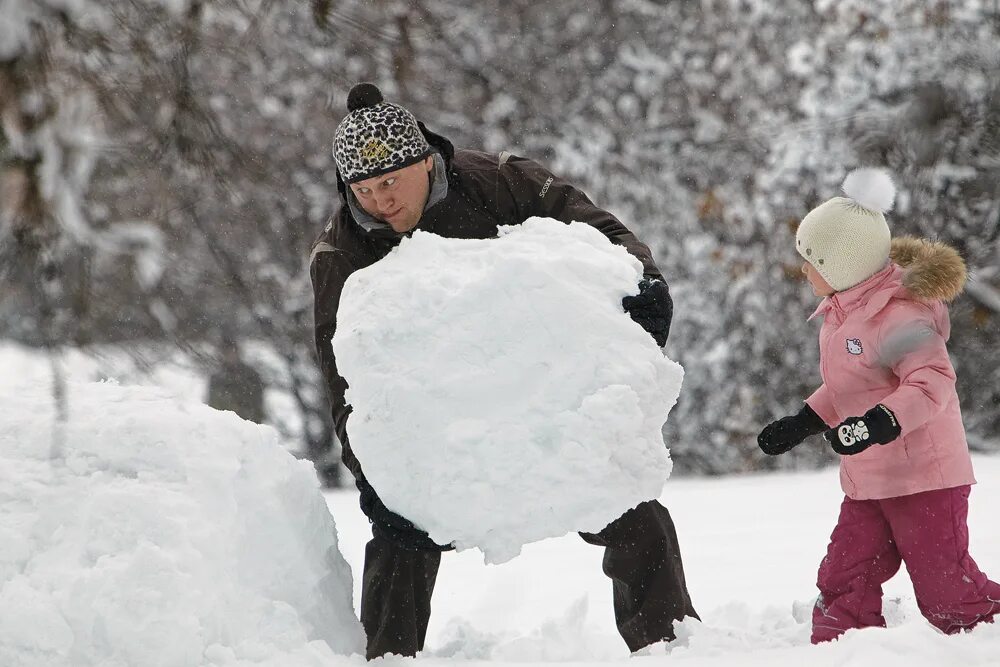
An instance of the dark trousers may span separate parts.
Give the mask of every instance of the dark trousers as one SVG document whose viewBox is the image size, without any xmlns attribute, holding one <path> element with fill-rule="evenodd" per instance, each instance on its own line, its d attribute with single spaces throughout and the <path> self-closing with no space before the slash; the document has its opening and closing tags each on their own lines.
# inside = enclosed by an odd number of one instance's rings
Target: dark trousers
<svg viewBox="0 0 1000 667">
<path fill-rule="evenodd" d="M 676 532 L 668 511 L 656 501 L 648 501 L 629 511 L 597 534 L 581 533 L 581 537 L 588 543 L 604 547 L 603 571 L 612 580 L 616 621 L 619 632 L 632 652 L 658 641 L 674 639 L 673 622 L 688 616 L 698 618 L 687 590 Z M 408 551 L 376 536 L 367 544 L 362 589 L 361 619 L 367 638 L 367 658 L 371 659 L 390 653 L 411 657 L 422 650 L 431 611 L 431 599 L 441 558 L 440 552 Z"/>
</svg>

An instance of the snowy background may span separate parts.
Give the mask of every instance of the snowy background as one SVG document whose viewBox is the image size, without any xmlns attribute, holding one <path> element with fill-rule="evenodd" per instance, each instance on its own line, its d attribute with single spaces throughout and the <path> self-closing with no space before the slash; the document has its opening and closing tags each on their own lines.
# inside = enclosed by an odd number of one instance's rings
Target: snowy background
<svg viewBox="0 0 1000 667">
<path fill-rule="evenodd" d="M 863 164 L 889 168 L 901 188 L 891 228 L 954 243 L 967 259 L 974 279 L 953 308 L 953 351 L 971 442 L 980 451 L 996 451 L 1000 424 L 1000 123 L 1000 8 L 994 0 L 812 0 L 610 1 L 582 6 L 575 0 L 401 0 L 277 3 L 266 0 L 1 0 L 0 22 L 0 336 L 32 345 L 161 342 L 176 348 L 208 373 L 215 361 L 219 331 L 234 331 L 258 345 L 252 354 L 270 387 L 288 397 L 282 430 L 313 458 L 325 456 L 333 436 L 311 348 L 307 249 L 337 205 L 329 146 L 352 83 L 368 79 L 459 146 L 510 151 L 536 158 L 580 185 L 649 243 L 672 288 L 677 314 L 667 353 L 689 370 L 688 382 L 667 435 L 679 474 L 734 472 L 777 467 L 810 468 L 833 461 L 825 452 L 800 450 L 768 460 L 749 445 L 761 424 L 796 407 L 817 385 L 815 329 L 803 321 L 815 301 L 801 279 L 792 243 L 796 223 L 810 208 L 835 193 L 848 170 Z"/>
<path fill-rule="evenodd" d="M 890 228 L 957 246 L 972 271 L 967 292 L 954 303 L 951 351 L 979 478 L 970 513 L 973 554 L 992 577 L 1000 570 L 1000 545 L 990 513 L 1000 500 L 1000 108 L 1000 4 L 995 0 L 700 0 L 696 2 L 538 0 L 321 0 L 293 3 L 250 0 L 0 0 L 0 387 L 32 386 L 0 402 L 3 596 L 0 649 L 8 664 L 65 664 L 66 627 L 49 624 L 55 609 L 97 655 L 139 644 L 112 642 L 122 610 L 110 605 L 110 624 L 91 626 L 96 588 L 62 588 L 60 577 L 91 579 L 99 557 L 78 550 L 85 540 L 52 517 L 89 511 L 96 527 L 115 528 L 82 481 L 48 474 L 51 441 L 25 441 L 20 434 L 44 431 L 46 411 L 98 407 L 99 393 L 80 384 L 112 378 L 154 394 L 123 392 L 125 403 L 168 392 L 194 413 L 227 338 L 237 338 L 266 383 L 267 430 L 215 422 L 179 445 L 194 460 L 173 462 L 176 470 L 252 448 L 273 467 L 253 473 L 296 487 L 271 495 L 314 510 L 297 524 L 303 552 L 272 557 L 314 559 L 333 531 L 304 456 L 328 471 L 337 451 L 312 347 L 308 247 L 338 204 L 329 144 L 353 82 L 370 80 L 460 147 L 507 150 L 537 159 L 577 184 L 649 243 L 675 297 L 675 321 L 666 353 L 686 368 L 684 389 L 664 433 L 675 467 L 663 495 L 677 522 L 694 601 L 706 622 L 687 625 L 666 659 L 661 646 L 637 660 L 694 664 L 883 665 L 996 664 L 1000 627 L 984 627 L 970 637 L 941 637 L 920 620 L 906 578 L 896 577 L 887 595 L 890 631 L 852 635 L 836 645 L 808 649 L 805 618 L 839 497 L 831 452 L 813 443 L 777 459 L 761 456 L 753 440 L 763 423 L 794 410 L 818 383 L 816 329 L 804 321 L 815 305 L 792 245 L 796 224 L 810 208 L 834 194 L 846 173 L 858 165 L 884 166 L 895 175 L 900 192 Z M 600 551 L 571 536 L 526 546 L 521 556 L 500 567 L 484 567 L 477 553 L 447 554 L 442 568 L 425 661 L 608 662 L 627 658 L 611 619 L 610 590 L 599 569 Z M 181 587 L 166 588 L 165 609 L 182 609 L 191 633 L 140 664 L 199 654 L 216 664 L 362 664 L 306 641 L 309 611 L 276 603 L 290 592 L 248 588 L 180 556 L 171 562 L 218 599 L 275 611 L 225 627 Z M 351 488 L 326 492 L 343 554 L 356 576 L 368 531 Z M 150 560 L 129 561 L 141 524 L 125 522 L 126 531 L 107 539 L 110 581 L 141 582 Z M 95 481 L 125 453 L 103 442 L 74 473 Z M 234 530 L 258 511 L 207 504 Z M 18 570 L 31 554 L 42 554 L 38 570 Z M 33 506 L 41 488 L 55 500 L 44 508 Z"/>
</svg>

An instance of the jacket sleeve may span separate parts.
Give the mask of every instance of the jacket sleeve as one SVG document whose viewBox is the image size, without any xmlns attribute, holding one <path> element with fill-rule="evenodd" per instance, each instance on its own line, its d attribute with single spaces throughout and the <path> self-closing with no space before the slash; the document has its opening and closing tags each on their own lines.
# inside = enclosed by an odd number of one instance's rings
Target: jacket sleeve
<svg viewBox="0 0 1000 667">
<path fill-rule="evenodd" d="M 897 328 L 880 340 L 878 353 L 881 362 L 899 378 L 899 384 L 895 391 L 881 401 L 896 417 L 903 436 L 921 427 L 928 421 L 943 411 L 956 394 L 956 375 L 948 354 L 944 337 L 939 333 L 930 320 L 917 320 Z"/>
<path fill-rule="evenodd" d="M 585 193 L 532 160 L 515 156 L 511 156 L 498 166 L 498 204 L 503 215 L 521 222 L 533 216 L 549 217 L 565 222 L 582 222 L 595 227 L 613 243 L 622 246 L 642 263 L 645 277 L 663 280 L 663 276 L 653 260 L 651 250 L 644 244 L 614 216 L 593 204 Z"/>
<path fill-rule="evenodd" d="M 336 318 L 342 291 L 347 279 L 353 271 L 353 266 L 346 254 L 324 242 L 319 242 L 314 249 L 310 265 L 310 273 L 314 297 L 314 327 L 315 341 L 320 367 L 326 383 L 336 433 L 342 447 L 344 463 L 358 480 L 364 479 L 360 464 L 350 448 L 346 429 L 347 419 L 351 409 L 345 399 L 347 383 L 338 372 L 332 342 L 336 327 Z"/>
<path fill-rule="evenodd" d="M 831 428 L 841 422 L 834 407 L 830 393 L 825 384 L 823 384 L 811 395 L 805 401 L 808 406 Z"/>
<path fill-rule="evenodd" d="M 386 507 L 364 475 L 359 461 L 351 448 L 346 428 L 351 408 L 345 401 L 347 383 L 338 371 L 332 345 L 341 294 L 348 278 L 356 268 L 347 254 L 322 241 L 314 247 L 310 263 L 310 274 L 314 295 L 314 327 L 317 352 L 322 372 L 326 381 L 336 433 L 342 447 L 342 460 L 354 477 L 359 491 L 359 503 L 363 512 L 373 524 L 373 532 L 407 550 L 426 551 L 451 550 L 451 545 L 436 545 L 427 534 L 407 519 Z"/>
</svg>

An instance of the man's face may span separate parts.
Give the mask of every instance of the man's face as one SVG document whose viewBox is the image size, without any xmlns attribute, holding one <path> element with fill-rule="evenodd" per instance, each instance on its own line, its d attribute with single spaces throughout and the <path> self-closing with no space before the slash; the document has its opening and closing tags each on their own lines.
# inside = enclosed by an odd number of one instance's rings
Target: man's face
<svg viewBox="0 0 1000 667">
<path fill-rule="evenodd" d="M 420 162 L 386 174 L 357 182 L 350 185 L 352 191 L 364 210 L 377 219 L 387 223 L 398 233 L 408 232 L 416 226 L 420 219 L 429 195 L 430 185 L 428 174 L 433 168 L 433 157 L 429 156 Z"/>
</svg>

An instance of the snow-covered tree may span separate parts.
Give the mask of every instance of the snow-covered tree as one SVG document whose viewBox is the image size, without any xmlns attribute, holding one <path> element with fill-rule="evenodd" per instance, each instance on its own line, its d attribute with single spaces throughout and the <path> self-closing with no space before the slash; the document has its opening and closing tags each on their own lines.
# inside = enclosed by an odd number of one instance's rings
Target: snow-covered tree
<svg viewBox="0 0 1000 667">
<path fill-rule="evenodd" d="M 764 458 L 753 441 L 763 423 L 796 409 L 818 383 L 816 329 L 804 321 L 816 302 L 802 280 L 792 244 L 797 223 L 811 207 L 836 194 L 846 172 L 862 164 L 887 167 L 901 190 L 890 224 L 895 232 L 931 236 L 959 246 L 974 273 L 967 294 L 953 305 L 953 353 L 972 441 L 983 447 L 1000 426 L 1000 359 L 993 353 L 1000 333 L 1000 93 L 997 86 L 1000 12 L 993 1 L 702 0 L 698 2 L 530 0 L 347 0 L 281 4 L 263 0 L 144 0 L 105 3 L 4 0 L 1 63 L 3 121 L 0 143 L 6 195 L 0 233 L 4 284 L 0 332 L 35 340 L 44 302 L 65 324 L 48 327 L 56 341 L 167 338 L 195 350 L 220 328 L 236 328 L 280 351 L 270 377 L 292 390 L 308 420 L 316 452 L 330 440 L 323 389 L 312 360 L 306 258 L 311 240 L 338 204 L 329 145 L 351 84 L 367 79 L 460 146 L 518 152 L 538 159 L 578 184 L 652 246 L 676 299 L 676 319 L 667 351 L 687 368 L 684 392 L 665 433 L 680 470 L 714 472 L 826 462 L 832 456 L 821 447 L 803 447 L 778 460 Z M 42 266 L 57 267 L 61 277 L 47 302 L 34 296 Z M 47 213 L 26 227 L 24 212 L 33 208 Z M 31 244 L 55 250 L 30 254 Z"/>
</svg>

